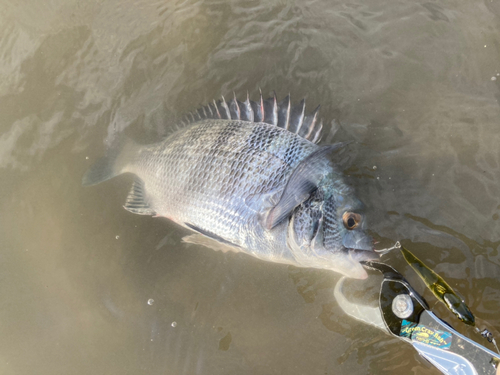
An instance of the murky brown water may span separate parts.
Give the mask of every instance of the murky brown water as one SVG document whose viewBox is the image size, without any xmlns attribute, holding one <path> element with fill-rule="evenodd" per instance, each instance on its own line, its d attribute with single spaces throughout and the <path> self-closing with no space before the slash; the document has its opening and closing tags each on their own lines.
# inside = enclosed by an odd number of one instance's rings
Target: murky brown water
<svg viewBox="0 0 500 375">
<path fill-rule="evenodd" d="M 297 100 L 306 95 L 310 105 L 322 104 L 322 116 L 329 122 L 335 119 L 342 125 L 335 139 L 355 141 L 353 163 L 346 173 L 368 207 L 372 231 L 386 246 L 399 239 L 464 294 L 476 316 L 500 331 L 500 75 L 500 2 L 381 0 L 367 2 L 311 1 L 272 1 L 264 2 L 108 0 L 82 2 L 71 0 L 31 1 L 0 0 L 0 373 L 5 374 L 419 374 L 438 372 L 418 358 L 417 352 L 373 328 L 356 323 L 341 312 L 331 294 L 338 276 L 326 271 L 301 269 L 262 262 L 241 254 L 223 254 L 179 243 L 185 232 L 166 220 L 132 215 L 122 208 L 132 178 L 123 176 L 91 188 L 80 187 L 82 174 L 105 151 L 105 140 L 122 128 L 144 138 L 157 139 L 181 114 L 222 95 L 277 91 L 280 98 L 290 92 Z M 417 289 L 424 291 L 423 285 L 396 253 L 385 260 L 406 274 Z M 441 316 L 459 328 L 460 324 L 427 291 L 423 294 Z M 356 295 L 362 296 L 365 287 L 358 285 Z M 373 282 L 367 293 L 377 292 Z"/>
</svg>

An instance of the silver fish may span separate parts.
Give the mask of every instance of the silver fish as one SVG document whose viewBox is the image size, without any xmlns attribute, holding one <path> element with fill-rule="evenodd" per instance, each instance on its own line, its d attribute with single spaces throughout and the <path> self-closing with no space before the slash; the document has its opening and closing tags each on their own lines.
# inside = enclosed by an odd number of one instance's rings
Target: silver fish
<svg viewBox="0 0 500 375">
<path fill-rule="evenodd" d="M 364 231 L 365 220 L 360 211 L 361 205 L 329 159 L 329 154 L 343 146 L 339 143 L 321 147 L 316 144 L 321 137 L 322 123 L 318 118 L 318 109 L 306 116 L 304 99 L 298 106 L 292 106 L 288 95 L 282 102 L 277 103 L 276 96 L 264 101 L 261 94 L 259 101 L 240 101 L 235 98 L 228 102 L 223 98 L 190 114 L 182 128 L 159 142 L 143 146 L 123 137 L 83 176 L 83 185 L 93 185 L 127 172 L 136 176 L 124 207 L 135 214 L 163 216 L 194 232 L 183 239 L 187 243 L 199 244 L 216 250 L 242 252 L 266 261 L 332 270 L 353 278 L 367 278 L 367 273 L 358 261 L 378 258 L 371 239 Z"/>
</svg>

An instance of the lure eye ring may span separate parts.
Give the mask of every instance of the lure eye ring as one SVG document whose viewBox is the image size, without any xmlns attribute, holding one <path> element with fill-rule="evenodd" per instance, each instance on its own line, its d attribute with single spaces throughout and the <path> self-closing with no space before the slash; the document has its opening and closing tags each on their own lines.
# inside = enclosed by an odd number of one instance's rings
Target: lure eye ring
<svg viewBox="0 0 500 375">
<path fill-rule="evenodd" d="M 353 212 L 345 212 L 343 215 L 342 220 L 343 218 L 343 223 L 346 229 L 351 230 L 355 229 L 360 224 L 362 219 L 361 215 L 358 214 Z"/>
</svg>

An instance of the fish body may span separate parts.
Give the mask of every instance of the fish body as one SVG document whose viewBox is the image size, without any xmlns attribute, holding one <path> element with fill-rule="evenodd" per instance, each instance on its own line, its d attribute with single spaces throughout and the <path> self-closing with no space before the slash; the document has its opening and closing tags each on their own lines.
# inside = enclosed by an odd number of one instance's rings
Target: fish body
<svg viewBox="0 0 500 375">
<path fill-rule="evenodd" d="M 181 129 L 155 144 L 141 145 L 124 138 L 108 151 L 107 156 L 98 161 L 83 177 L 83 185 L 92 185 L 126 172 L 136 176 L 124 207 L 133 213 L 166 217 L 195 233 L 184 238 L 184 242 L 200 244 L 217 250 L 243 252 L 263 260 L 303 267 L 330 269 L 355 278 L 363 278 L 367 276 L 359 261 L 377 258 L 370 237 L 364 233 L 364 220 L 358 212 L 361 205 L 327 156 L 342 146 L 339 144 L 320 147 L 316 143 L 320 136 L 322 125 L 317 119 L 317 112 L 306 116 L 304 102 L 298 107 L 291 106 L 289 96 L 278 105 L 275 97 L 264 101 L 261 96 L 260 102 L 231 100 L 228 104 L 224 99 L 196 111 Z"/>
<path fill-rule="evenodd" d="M 404 257 L 407 262 L 421 278 L 437 299 L 446 305 L 448 309 L 462 321 L 467 324 L 473 326 L 475 325 L 475 318 L 463 299 L 457 295 L 457 294 L 445 280 L 426 265 L 412 253 L 404 247 L 401 247 L 401 251 Z"/>
</svg>

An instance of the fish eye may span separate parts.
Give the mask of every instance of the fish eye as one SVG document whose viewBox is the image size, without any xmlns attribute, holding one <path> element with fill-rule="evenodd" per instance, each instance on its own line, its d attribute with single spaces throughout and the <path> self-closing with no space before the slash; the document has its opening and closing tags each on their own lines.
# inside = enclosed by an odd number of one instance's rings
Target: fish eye
<svg viewBox="0 0 500 375">
<path fill-rule="evenodd" d="M 351 212 L 345 212 L 343 215 L 343 222 L 346 229 L 351 230 L 357 227 L 360 223 L 362 218 L 359 214 Z"/>
</svg>

